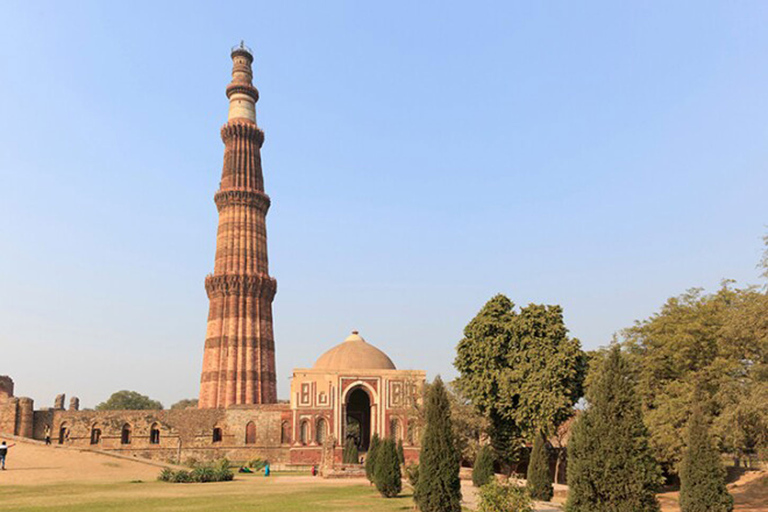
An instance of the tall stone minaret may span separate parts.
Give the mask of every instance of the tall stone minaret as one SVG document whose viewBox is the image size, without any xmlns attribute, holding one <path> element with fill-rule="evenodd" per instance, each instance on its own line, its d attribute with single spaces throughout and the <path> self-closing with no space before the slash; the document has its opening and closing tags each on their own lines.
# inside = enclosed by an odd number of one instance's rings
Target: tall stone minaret
<svg viewBox="0 0 768 512">
<path fill-rule="evenodd" d="M 276 290 L 276 282 L 268 273 L 266 225 L 265 218 L 271 201 L 264 191 L 260 151 L 264 138 L 263 131 L 256 125 L 255 104 L 260 94 L 252 84 L 252 53 L 243 43 L 231 52 L 233 63 L 232 80 L 226 89 L 229 105 L 228 121 L 220 130 L 225 147 L 223 168 L 219 191 L 213 196 L 219 215 L 214 273 L 206 278 L 205 286 L 210 302 L 199 401 L 199 408 L 221 408 L 237 404 L 276 403 L 275 357 L 272 318 L 272 303 Z"/>
</svg>

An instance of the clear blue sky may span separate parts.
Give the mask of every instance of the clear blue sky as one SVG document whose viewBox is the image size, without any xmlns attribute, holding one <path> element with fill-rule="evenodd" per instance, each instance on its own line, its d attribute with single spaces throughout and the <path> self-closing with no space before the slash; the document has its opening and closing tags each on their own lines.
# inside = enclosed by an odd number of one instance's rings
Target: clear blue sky
<svg viewBox="0 0 768 512">
<path fill-rule="evenodd" d="M 307 366 L 354 328 L 404 368 L 417 368 L 452 379 L 454 350 L 466 324 L 489 297 L 501 291 L 518 303 L 561 303 L 569 329 L 590 349 L 609 343 L 613 333 L 655 312 L 666 299 L 697 285 L 713 291 L 723 277 L 754 284 L 768 216 L 768 3 L 764 2 L 364 2 L 5 2 L 0 24 L 0 372 L 16 379 L 17 394 L 33 396 L 38 407 L 52 405 L 55 393 L 76 394 L 91 407 L 117 389 L 133 389 L 170 403 L 197 395 L 208 304 L 202 280 L 212 270 L 217 216 L 212 197 L 219 181 L 223 152 L 218 130 L 226 120 L 231 46 L 243 39 L 254 49 L 258 120 L 266 135 L 263 156 L 266 187 L 274 203 L 268 217 L 271 274 L 279 281 L 274 310 L 280 397 L 287 398 L 291 368 Z"/>
</svg>

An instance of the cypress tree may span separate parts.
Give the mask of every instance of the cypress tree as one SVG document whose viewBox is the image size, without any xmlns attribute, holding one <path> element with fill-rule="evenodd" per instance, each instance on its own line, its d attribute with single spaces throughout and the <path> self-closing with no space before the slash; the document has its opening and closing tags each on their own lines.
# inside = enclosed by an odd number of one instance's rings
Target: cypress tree
<svg viewBox="0 0 768 512">
<path fill-rule="evenodd" d="M 680 475 L 680 506 L 682 512 L 731 512 L 733 508 L 733 498 L 727 491 L 725 478 L 726 472 L 722 465 L 719 452 L 711 440 L 708 427 L 700 409 L 696 408 L 691 419 L 688 432 L 687 447 L 682 460 Z"/>
<path fill-rule="evenodd" d="M 414 494 L 414 498 L 419 509 L 423 512 L 461 512 L 461 493 L 459 475 L 459 454 L 452 429 L 449 399 L 443 382 L 438 375 L 428 390 L 425 407 L 426 424 L 420 454 L 419 478 Z"/>
<path fill-rule="evenodd" d="M 398 495 L 402 487 L 400 465 L 398 458 L 396 445 L 393 439 L 385 439 L 378 447 L 374 472 L 374 482 L 378 491 L 386 498 L 394 497 Z"/>
<path fill-rule="evenodd" d="M 576 420 L 568 447 L 568 478 L 569 491 L 566 506 L 566 512 L 659 512 L 659 506 L 655 493 L 661 482 L 661 471 L 651 453 L 647 429 L 643 423 L 640 402 L 636 392 L 629 365 L 618 346 L 613 346 L 597 369 L 587 390 L 587 407 Z"/>
<path fill-rule="evenodd" d="M 367 455 L 365 461 L 365 468 L 366 476 L 371 483 L 374 483 L 375 473 L 376 458 L 380 444 L 380 439 L 378 434 L 374 434 L 371 441 Z"/>
<path fill-rule="evenodd" d="M 346 442 L 343 450 L 342 459 L 343 463 L 348 464 L 359 464 L 359 453 L 356 445 L 353 438 L 349 437 Z"/>
<path fill-rule="evenodd" d="M 542 501 L 550 501 L 553 496 L 553 486 L 549 469 L 549 457 L 545 438 L 543 434 L 537 433 L 534 439 L 532 450 L 527 473 L 527 487 L 530 493 L 532 499 Z"/>
<path fill-rule="evenodd" d="M 402 439 L 399 439 L 397 443 L 397 452 L 398 460 L 400 464 L 405 464 L 404 451 Z"/>
<path fill-rule="evenodd" d="M 474 464 L 472 474 L 472 479 L 474 487 L 480 487 L 492 481 L 495 477 L 494 470 L 494 452 L 491 446 L 485 444 L 480 450 Z"/>
</svg>

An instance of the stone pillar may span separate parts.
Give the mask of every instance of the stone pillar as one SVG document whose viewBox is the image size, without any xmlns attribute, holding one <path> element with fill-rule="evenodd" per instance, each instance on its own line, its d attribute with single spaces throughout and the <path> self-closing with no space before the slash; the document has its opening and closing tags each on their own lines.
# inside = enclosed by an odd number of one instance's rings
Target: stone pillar
<svg viewBox="0 0 768 512">
<path fill-rule="evenodd" d="M 18 400 L 18 430 L 17 435 L 28 438 L 32 438 L 34 430 L 34 404 L 33 399 L 26 397 L 20 397 Z"/>
<path fill-rule="evenodd" d="M 56 396 L 54 404 L 54 409 L 59 410 L 64 410 L 65 408 L 65 403 L 66 395 L 64 394 L 60 394 Z"/>
<path fill-rule="evenodd" d="M 252 82 L 252 53 L 242 44 L 231 53 L 233 63 L 232 80 L 226 89 L 230 104 L 228 121 L 220 131 L 225 148 L 220 188 L 214 197 L 219 216 L 214 273 L 206 278 L 205 287 L 210 302 L 198 408 L 221 408 L 242 404 L 275 403 L 277 399 L 272 314 L 272 303 L 276 290 L 276 281 L 268 274 L 266 215 L 271 201 L 264 191 L 260 151 L 265 136 L 256 123 L 255 104 L 259 96 Z"/>
<path fill-rule="evenodd" d="M 70 398 L 69 409 L 71 411 L 78 411 L 80 403 L 79 402 L 79 398 L 75 396 L 74 396 Z"/>
</svg>

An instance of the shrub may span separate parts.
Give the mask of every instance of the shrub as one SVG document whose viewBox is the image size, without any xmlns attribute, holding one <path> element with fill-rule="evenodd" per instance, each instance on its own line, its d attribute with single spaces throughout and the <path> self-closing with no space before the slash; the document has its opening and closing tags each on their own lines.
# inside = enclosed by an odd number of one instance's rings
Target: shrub
<svg viewBox="0 0 768 512">
<path fill-rule="evenodd" d="M 527 473 L 527 487 L 533 500 L 550 501 L 553 495 L 553 487 L 549 469 L 549 457 L 545 437 L 540 433 L 536 433 L 534 441 Z"/>
<path fill-rule="evenodd" d="M 174 483 L 188 483 L 193 481 L 190 472 L 186 470 L 179 470 L 174 472 L 170 481 Z"/>
<path fill-rule="evenodd" d="M 386 439 L 379 445 L 375 469 L 374 480 L 377 489 L 384 497 L 389 498 L 397 496 L 402 488 L 400 465 L 394 440 L 390 439 Z"/>
<path fill-rule="evenodd" d="M 478 512 L 533 512 L 531 500 L 526 489 L 517 486 L 508 482 L 500 483 L 494 479 L 489 483 L 483 486 L 479 490 L 479 505 Z"/>
<path fill-rule="evenodd" d="M 374 476 L 375 472 L 376 458 L 380 444 L 380 439 L 378 434 L 374 434 L 372 438 L 368 452 L 365 461 L 365 468 L 366 476 L 371 483 L 374 483 Z"/>
<path fill-rule="evenodd" d="M 456 445 L 452 426 L 449 400 L 444 384 L 438 375 L 430 387 L 426 396 L 425 413 L 426 422 L 420 454 L 420 464 L 418 484 L 414 491 L 414 498 L 419 509 L 423 512 L 461 512 L 461 492 L 459 476 L 459 452 Z"/>
<path fill-rule="evenodd" d="M 202 465 L 193 469 L 190 473 L 190 477 L 191 481 L 201 483 L 210 482 L 215 481 L 216 475 L 217 477 L 215 470 L 210 466 L 206 465 Z"/>
<path fill-rule="evenodd" d="M 400 464 L 404 464 L 405 463 L 404 452 L 403 443 L 402 439 L 399 439 L 397 445 L 397 452 L 398 460 Z"/>
<path fill-rule="evenodd" d="M 707 425 L 700 409 L 697 408 L 692 416 L 688 432 L 687 447 L 682 461 L 680 475 L 681 484 L 680 489 L 680 506 L 682 512 L 731 512 L 733 508 L 733 498 L 727 491 L 725 478 L 726 474 L 721 462 L 719 452 L 712 442 Z"/>
<path fill-rule="evenodd" d="M 230 481 L 234 479 L 234 474 L 229 467 L 229 462 L 226 458 L 213 463 L 196 463 L 196 465 L 191 471 L 183 470 L 174 471 L 169 468 L 164 468 L 158 477 L 158 480 L 167 482 L 178 483 L 188 483 L 195 482 L 199 483 L 225 481 Z"/>
<path fill-rule="evenodd" d="M 229 466 L 229 462 L 227 458 L 221 459 L 213 465 L 214 479 L 213 481 L 230 481 L 234 479 L 234 475 Z"/>
<path fill-rule="evenodd" d="M 494 470 L 494 451 L 490 445 L 484 445 L 480 450 L 474 464 L 472 474 L 472 479 L 474 487 L 480 487 L 492 481 L 495 477 Z"/>
</svg>

